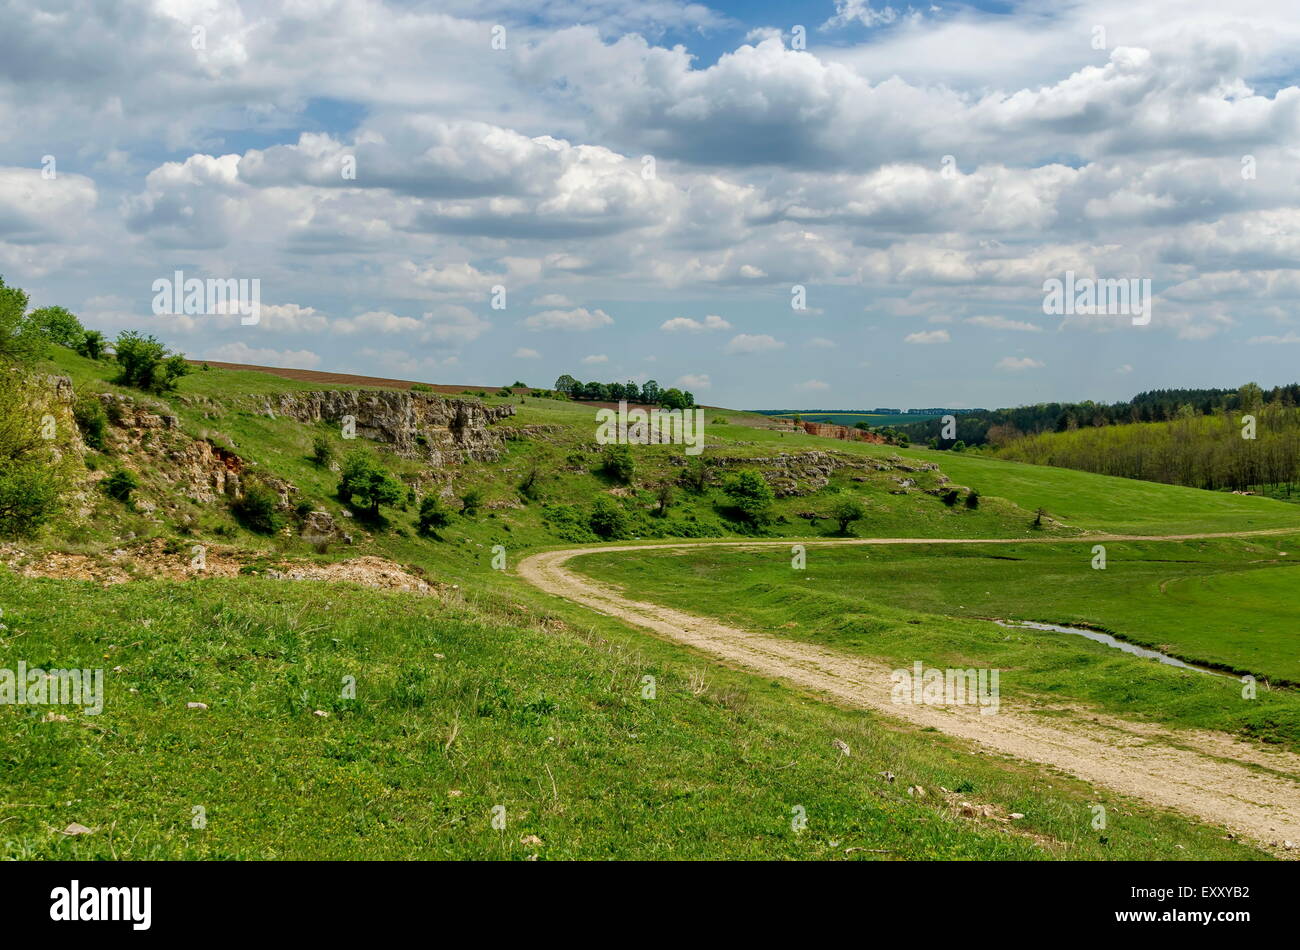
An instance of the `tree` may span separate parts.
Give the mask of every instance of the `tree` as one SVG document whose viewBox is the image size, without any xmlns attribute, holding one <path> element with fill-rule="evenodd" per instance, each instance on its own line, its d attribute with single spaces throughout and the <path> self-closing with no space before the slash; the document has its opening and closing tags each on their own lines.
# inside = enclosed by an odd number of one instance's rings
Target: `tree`
<svg viewBox="0 0 1300 950">
<path fill-rule="evenodd" d="M 363 448 L 356 448 L 343 459 L 338 494 L 344 503 L 350 503 L 355 496 L 362 506 L 368 510 L 372 517 L 378 517 L 381 504 L 398 505 L 405 496 L 405 489 L 401 482 L 381 466 Z"/>
<path fill-rule="evenodd" d="M 446 528 L 451 522 L 451 513 L 442 503 L 438 496 L 431 494 L 425 496 L 421 501 L 417 525 L 417 529 L 420 534 L 427 536 L 436 534 L 438 529 Z"/>
<path fill-rule="evenodd" d="M 641 398 L 644 403 L 654 405 L 659 404 L 662 394 L 659 384 L 655 380 L 651 379 L 646 381 L 641 388 Z"/>
<path fill-rule="evenodd" d="M 553 388 L 558 392 L 562 393 L 567 396 L 571 396 L 581 388 L 582 384 L 572 376 L 567 374 L 562 374 L 556 381 Z"/>
<path fill-rule="evenodd" d="M 70 349 L 76 349 L 85 337 L 85 330 L 78 318 L 64 307 L 58 306 L 49 306 L 32 311 L 27 318 L 37 330 L 41 332 L 52 342 Z"/>
<path fill-rule="evenodd" d="M 687 400 L 685 394 L 680 390 L 674 387 L 663 392 L 658 403 L 669 410 L 676 409 L 684 409 L 688 408 L 690 404 Z"/>
<path fill-rule="evenodd" d="M 25 318 L 29 296 L 19 288 L 7 286 L 0 276 L 0 361 L 15 363 L 28 363 L 42 358 L 49 339 L 30 321 Z"/>
<path fill-rule="evenodd" d="M 866 515 L 866 510 L 859 500 L 851 496 L 846 496 L 837 501 L 832 508 L 832 516 L 838 524 L 840 535 L 847 534 L 850 524 L 863 519 Z"/>
<path fill-rule="evenodd" d="M 767 521 L 775 496 L 771 487 L 758 470 L 746 469 L 732 474 L 724 481 L 723 491 L 746 521 L 755 526 L 763 524 Z"/>
<path fill-rule="evenodd" d="M 106 339 L 101 331 L 93 330 L 87 330 L 75 349 L 81 356 L 94 360 L 98 360 L 104 355 L 106 344 Z"/>
<path fill-rule="evenodd" d="M 122 331 L 115 344 L 116 359 L 122 368 L 116 382 L 154 393 L 164 393 L 175 389 L 179 379 L 191 370 L 182 355 L 170 351 L 152 335 L 145 336 L 135 331 Z"/>
<path fill-rule="evenodd" d="M 630 484 L 635 471 L 635 463 L 629 446 L 624 444 L 613 444 L 604 447 L 601 457 L 600 470 L 611 478 L 624 484 Z"/>
<path fill-rule="evenodd" d="M 625 397 L 628 402 L 639 402 L 642 398 L 640 390 L 637 383 L 630 379 L 625 385 Z"/>
</svg>

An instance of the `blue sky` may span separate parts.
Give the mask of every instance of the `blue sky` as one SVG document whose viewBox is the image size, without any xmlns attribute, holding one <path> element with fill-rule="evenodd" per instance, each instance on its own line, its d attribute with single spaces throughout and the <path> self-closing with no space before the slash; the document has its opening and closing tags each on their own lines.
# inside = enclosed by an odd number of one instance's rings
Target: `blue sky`
<svg viewBox="0 0 1300 950">
<path fill-rule="evenodd" d="M 31 291 L 34 305 L 62 303 L 107 333 L 142 327 L 194 357 L 387 375 L 449 383 L 549 385 L 559 374 L 686 386 L 703 402 L 740 407 L 1000 406 L 1059 399 L 1119 399 L 1145 389 L 1295 381 L 1300 287 L 1300 24 L 1284 2 L 1111 2 L 891 5 L 857 0 L 708 4 L 661 0 L 564 0 L 536 6 L 505 2 L 126 0 L 111 6 L 86 0 L 0 1 L 0 276 Z M 192 277 L 260 279 L 262 318 L 252 327 L 227 314 L 153 314 L 153 281 L 179 270 Z M 1042 282 L 1068 272 L 1092 279 L 1150 279 L 1155 294 L 1149 326 L 1120 315 L 1046 315 Z M 804 288 L 806 310 L 791 309 L 793 287 Z"/>
</svg>

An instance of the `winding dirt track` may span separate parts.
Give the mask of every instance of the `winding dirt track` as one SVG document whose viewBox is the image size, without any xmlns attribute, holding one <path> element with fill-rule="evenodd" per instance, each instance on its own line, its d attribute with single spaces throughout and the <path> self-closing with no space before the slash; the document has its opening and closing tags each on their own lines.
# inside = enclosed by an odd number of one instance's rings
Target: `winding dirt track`
<svg viewBox="0 0 1300 950">
<path fill-rule="evenodd" d="M 566 569 L 566 562 L 583 554 L 719 546 L 744 549 L 792 546 L 912 544 L 1002 544 L 1123 541 L 1179 541 L 1294 533 L 1294 528 L 1167 536 L 1092 535 L 1073 539 L 915 539 L 911 538 L 668 543 L 664 544 L 584 547 L 533 554 L 518 562 L 517 574 L 540 589 L 716 657 L 733 666 L 819 692 L 842 704 L 865 708 L 969 740 L 989 750 L 1058 768 L 1095 785 L 1202 818 L 1276 848 L 1285 840 L 1300 845 L 1300 754 L 1264 749 L 1222 733 L 1172 729 L 1127 720 L 1075 707 L 1017 705 L 1004 700 L 997 715 L 981 715 L 976 706 L 901 705 L 891 702 L 890 668 L 882 663 L 805 643 L 745 630 L 674 609 L 625 597 L 620 589 Z"/>
</svg>

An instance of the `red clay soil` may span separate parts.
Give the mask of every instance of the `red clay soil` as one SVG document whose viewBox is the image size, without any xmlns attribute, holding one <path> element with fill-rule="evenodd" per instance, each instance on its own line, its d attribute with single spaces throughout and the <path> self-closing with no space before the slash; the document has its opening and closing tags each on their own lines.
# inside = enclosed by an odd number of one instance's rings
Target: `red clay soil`
<svg viewBox="0 0 1300 950">
<path fill-rule="evenodd" d="M 887 440 L 882 436 L 862 430 L 840 425 L 805 421 L 800 423 L 806 433 L 816 436 L 834 438 L 847 441 L 861 441 L 878 444 L 886 444 Z"/>
</svg>

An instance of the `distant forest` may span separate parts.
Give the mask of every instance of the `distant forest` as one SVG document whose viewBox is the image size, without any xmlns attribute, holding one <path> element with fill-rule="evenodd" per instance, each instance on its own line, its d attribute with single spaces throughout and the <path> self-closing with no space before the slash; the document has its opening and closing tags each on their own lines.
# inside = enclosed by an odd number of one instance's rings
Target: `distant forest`
<svg viewBox="0 0 1300 950">
<path fill-rule="evenodd" d="M 1300 382 L 1265 390 L 1251 383 L 1236 389 L 1165 389 L 1142 392 L 1130 400 L 1108 404 L 1089 401 L 1077 403 L 1045 403 L 1029 406 L 977 411 L 956 415 L 956 431 L 954 439 L 941 439 L 942 419 L 930 418 L 898 426 L 915 443 L 947 448 L 960 441 L 968 446 L 990 444 L 996 447 L 1006 446 L 1025 436 L 1134 423 L 1164 422 L 1189 416 L 1212 416 L 1267 404 L 1290 409 L 1300 404 Z"/>
</svg>

